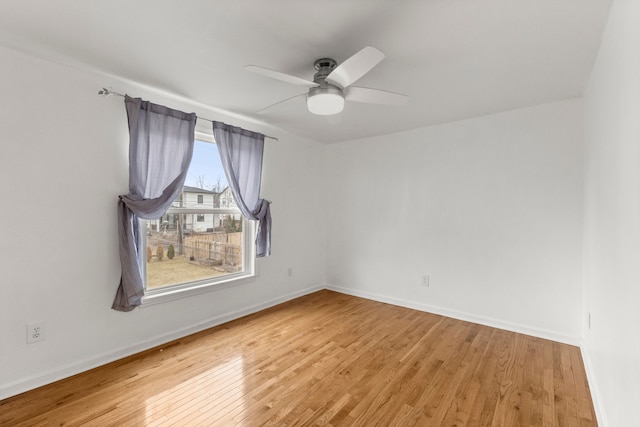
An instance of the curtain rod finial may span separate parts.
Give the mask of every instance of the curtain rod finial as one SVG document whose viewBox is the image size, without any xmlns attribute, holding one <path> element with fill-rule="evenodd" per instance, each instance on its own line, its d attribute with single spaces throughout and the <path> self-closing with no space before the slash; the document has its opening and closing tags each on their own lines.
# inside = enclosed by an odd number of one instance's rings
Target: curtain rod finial
<svg viewBox="0 0 640 427">
<path fill-rule="evenodd" d="M 102 89 L 98 91 L 98 95 L 100 95 L 104 97 L 108 97 L 114 95 L 120 96 L 124 97 L 125 96 L 111 89 L 108 89 L 103 87 Z"/>
</svg>

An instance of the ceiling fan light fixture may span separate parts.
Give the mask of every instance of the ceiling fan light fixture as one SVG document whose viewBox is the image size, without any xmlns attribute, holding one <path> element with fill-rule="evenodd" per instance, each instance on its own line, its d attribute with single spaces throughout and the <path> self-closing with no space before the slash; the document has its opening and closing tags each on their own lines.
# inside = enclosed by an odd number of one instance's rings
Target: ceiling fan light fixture
<svg viewBox="0 0 640 427">
<path fill-rule="evenodd" d="M 310 112 L 317 115 L 331 115 L 339 113 L 343 110 L 345 101 L 343 93 L 339 88 L 331 86 L 325 87 L 315 87 L 310 89 L 307 98 L 307 107 Z"/>
</svg>

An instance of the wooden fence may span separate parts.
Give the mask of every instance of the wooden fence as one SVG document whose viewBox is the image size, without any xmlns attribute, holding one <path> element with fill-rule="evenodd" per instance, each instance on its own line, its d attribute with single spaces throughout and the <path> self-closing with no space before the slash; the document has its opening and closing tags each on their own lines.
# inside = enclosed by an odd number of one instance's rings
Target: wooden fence
<svg viewBox="0 0 640 427">
<path fill-rule="evenodd" d="M 213 265 L 219 265 L 227 267 L 233 267 L 234 270 L 242 270 L 242 244 L 241 246 L 242 233 L 211 233 L 192 236 L 185 236 L 183 245 L 184 255 L 196 262 Z"/>
</svg>

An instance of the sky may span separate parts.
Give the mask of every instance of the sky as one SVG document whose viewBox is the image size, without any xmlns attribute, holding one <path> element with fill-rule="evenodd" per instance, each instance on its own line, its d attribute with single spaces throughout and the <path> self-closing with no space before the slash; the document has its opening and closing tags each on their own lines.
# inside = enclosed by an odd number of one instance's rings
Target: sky
<svg viewBox="0 0 640 427">
<path fill-rule="evenodd" d="M 204 176 L 204 188 L 209 189 L 216 184 L 219 177 L 221 189 L 227 187 L 227 181 L 220 160 L 216 144 L 196 140 L 195 142 L 193 155 L 190 167 L 186 177 L 185 185 L 196 187 L 201 187 L 198 181 L 199 176 Z"/>
</svg>

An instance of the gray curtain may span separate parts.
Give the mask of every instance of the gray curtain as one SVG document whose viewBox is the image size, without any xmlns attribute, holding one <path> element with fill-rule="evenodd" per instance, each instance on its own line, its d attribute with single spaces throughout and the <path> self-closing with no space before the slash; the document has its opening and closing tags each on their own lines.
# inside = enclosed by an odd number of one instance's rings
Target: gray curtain
<svg viewBox="0 0 640 427">
<path fill-rule="evenodd" d="M 271 223 L 270 202 L 260 198 L 260 194 L 264 140 L 264 135 L 222 123 L 213 121 L 213 132 L 227 180 L 240 210 L 245 218 L 258 221 L 258 230 L 256 238 L 256 257 L 269 256 L 271 252 L 270 245 Z"/>
<path fill-rule="evenodd" d="M 139 233 L 139 219 L 159 219 L 182 190 L 193 152 L 196 115 L 173 110 L 166 107 L 126 96 L 125 103 L 128 119 L 130 137 L 129 158 L 129 194 L 119 196 L 118 213 L 119 246 L 122 273 L 120 282 L 112 308 L 119 311 L 130 311 L 139 305 L 144 294 L 144 285 L 141 266 L 141 237 Z"/>
</svg>

